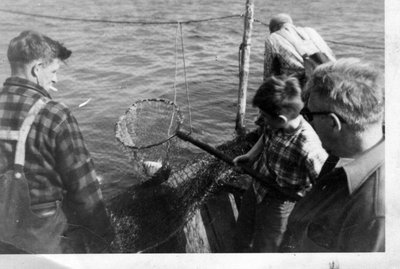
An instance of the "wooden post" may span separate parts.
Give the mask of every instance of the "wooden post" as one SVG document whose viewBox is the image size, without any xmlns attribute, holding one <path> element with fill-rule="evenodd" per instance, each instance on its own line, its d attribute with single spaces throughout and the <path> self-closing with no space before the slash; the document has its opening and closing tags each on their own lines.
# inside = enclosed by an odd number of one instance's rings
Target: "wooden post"
<svg viewBox="0 0 400 269">
<path fill-rule="evenodd" d="M 239 135 L 243 135 L 245 132 L 245 113 L 246 109 L 247 89 L 249 72 L 250 60 L 250 54 L 251 36 L 254 18 L 254 0 L 246 0 L 246 11 L 244 21 L 244 29 L 243 40 L 241 46 L 240 68 L 239 73 L 239 80 L 238 103 L 238 107 L 236 121 L 236 131 Z"/>
</svg>

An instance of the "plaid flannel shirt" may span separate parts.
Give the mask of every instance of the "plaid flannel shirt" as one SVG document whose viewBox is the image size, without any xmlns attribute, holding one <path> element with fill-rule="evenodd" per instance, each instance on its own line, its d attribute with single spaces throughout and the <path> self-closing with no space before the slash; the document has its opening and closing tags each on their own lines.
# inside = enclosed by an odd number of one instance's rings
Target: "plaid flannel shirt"
<svg viewBox="0 0 400 269">
<path fill-rule="evenodd" d="M 77 121 L 66 106 L 58 102 L 50 100 L 35 118 L 27 138 L 24 170 L 28 183 L 32 205 L 35 205 L 57 201 L 62 201 L 63 209 L 68 208 L 66 214 L 69 222 L 87 227 L 100 236 L 111 237 L 110 223 L 105 211 L 101 193 L 94 168 L 93 162 L 85 145 Z M 51 98 L 47 91 L 36 84 L 22 78 L 12 77 L 6 80 L 0 94 L 0 129 L 18 130 L 32 105 L 41 97 Z M 0 151 L 7 153 L 0 157 L 0 172 L 13 165 L 16 143 L 11 141 L 3 141 L 0 146 L 4 148 Z"/>
<path fill-rule="evenodd" d="M 287 133 L 282 130 L 268 131 L 264 134 L 264 149 L 255 165 L 258 172 L 268 177 L 273 178 L 280 187 L 290 190 L 304 190 L 310 188 L 319 174 L 323 165 L 328 157 L 327 152 L 323 149 L 319 138 L 309 123 L 301 117 L 301 122 L 298 128 L 291 133 Z M 253 187 L 256 194 L 257 202 L 260 203 L 267 194 L 269 190 L 264 187 L 258 182 L 254 180 Z"/>
<path fill-rule="evenodd" d="M 296 74 L 300 75 L 304 73 L 304 62 L 302 56 L 297 50 L 294 44 L 290 41 L 286 39 L 277 31 L 269 35 L 265 42 L 264 63 L 264 72 L 263 77 L 264 81 L 272 75 L 279 75 L 284 74 L 289 75 Z M 315 51 L 307 51 L 311 48 L 304 48 L 308 54 L 320 51 L 325 53 L 330 59 L 334 59 L 333 53 L 321 36 L 313 29 L 308 27 L 298 27 L 291 25 L 286 27 L 292 27 L 296 30 L 291 33 L 293 33 L 292 40 L 299 40 L 298 43 L 302 42 L 303 38 L 307 38 L 313 45 Z M 303 37 L 301 37 L 295 32 L 301 33 Z"/>
</svg>

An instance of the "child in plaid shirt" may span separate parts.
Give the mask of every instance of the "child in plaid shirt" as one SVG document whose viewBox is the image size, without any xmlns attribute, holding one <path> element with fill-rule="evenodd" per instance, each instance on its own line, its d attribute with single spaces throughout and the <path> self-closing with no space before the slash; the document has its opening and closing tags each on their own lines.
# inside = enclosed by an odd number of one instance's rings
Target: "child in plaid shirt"
<svg viewBox="0 0 400 269">
<path fill-rule="evenodd" d="M 253 105 L 259 108 L 266 128 L 258 141 L 249 152 L 234 159 L 235 165 L 244 164 L 253 164 L 257 171 L 265 176 L 265 180 L 279 187 L 272 189 L 260 184 L 260 182 L 254 181 L 252 186 L 244 194 L 238 219 L 234 241 L 234 252 L 276 252 L 286 229 L 287 221 L 296 201 L 291 197 L 296 196 L 300 199 L 312 185 L 313 181 L 317 178 L 328 155 L 323 148 L 317 135 L 309 123 L 299 114 L 304 105 L 301 98 L 301 89 L 296 78 L 283 75 L 278 77 L 273 76 L 269 78 L 260 86 L 253 99 Z M 288 196 L 288 191 L 294 195 Z"/>
</svg>

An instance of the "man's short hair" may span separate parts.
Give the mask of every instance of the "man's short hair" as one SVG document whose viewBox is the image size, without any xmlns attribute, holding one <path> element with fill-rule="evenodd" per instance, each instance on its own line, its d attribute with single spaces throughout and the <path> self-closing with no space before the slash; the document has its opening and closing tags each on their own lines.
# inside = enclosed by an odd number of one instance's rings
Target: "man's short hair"
<svg viewBox="0 0 400 269">
<path fill-rule="evenodd" d="M 368 125 L 382 122 L 384 111 L 384 87 L 383 78 L 380 72 L 369 63 L 360 60 L 355 58 L 347 58 L 317 66 L 310 79 L 306 84 L 305 93 L 308 97 L 312 93 L 319 97 L 322 102 L 326 105 L 325 110 L 331 111 L 339 115 L 346 121 L 350 128 L 356 131 L 363 131 Z"/>
<path fill-rule="evenodd" d="M 270 33 L 272 33 L 281 29 L 284 24 L 288 23 L 293 24 L 292 18 L 288 14 L 284 13 L 279 13 L 281 14 L 274 15 L 271 19 L 269 23 L 269 27 Z"/>
<path fill-rule="evenodd" d="M 64 47 L 61 43 L 50 38 L 46 36 L 34 31 L 29 30 L 22 32 L 16 37 L 10 41 L 7 54 L 8 59 L 12 67 L 15 64 L 26 64 L 39 59 L 43 59 L 45 62 L 47 64 L 58 58 L 63 61 L 70 57 L 71 51 Z"/>
<path fill-rule="evenodd" d="M 257 107 L 266 113 L 272 116 L 276 116 L 283 115 L 291 119 L 296 118 L 299 114 L 304 105 L 304 104 L 301 98 L 301 89 L 299 84 L 298 79 L 292 76 L 280 75 L 282 76 L 272 76 L 266 79 L 264 83 L 260 87 L 257 91 L 253 99 L 253 106 Z"/>
</svg>

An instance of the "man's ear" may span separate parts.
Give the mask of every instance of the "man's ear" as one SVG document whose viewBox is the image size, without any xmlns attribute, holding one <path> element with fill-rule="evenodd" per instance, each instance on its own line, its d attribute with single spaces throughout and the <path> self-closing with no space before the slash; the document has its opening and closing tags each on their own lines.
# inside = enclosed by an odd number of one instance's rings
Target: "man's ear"
<svg viewBox="0 0 400 269">
<path fill-rule="evenodd" d="M 31 75 L 34 77 L 38 77 L 38 74 L 40 69 L 43 64 L 43 63 L 44 62 L 37 60 L 32 64 L 31 71 Z"/>
<path fill-rule="evenodd" d="M 279 121 L 283 124 L 286 124 L 288 121 L 287 117 L 283 115 L 279 115 L 278 117 Z"/>
<path fill-rule="evenodd" d="M 331 124 L 333 130 L 338 132 L 341 131 L 342 127 L 341 125 L 342 125 L 341 121 L 339 119 L 336 114 L 332 113 L 331 113 L 327 116 L 329 116 Z"/>
</svg>

